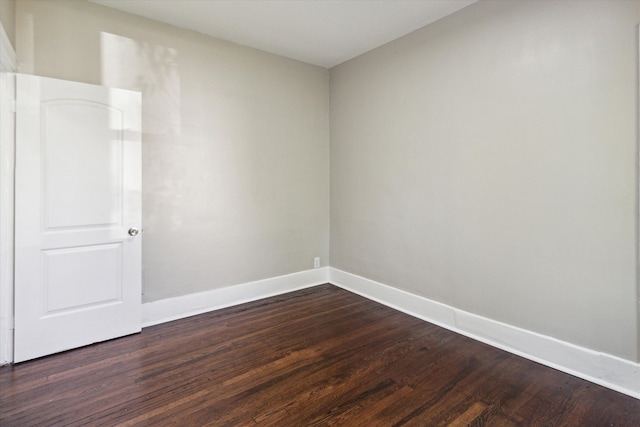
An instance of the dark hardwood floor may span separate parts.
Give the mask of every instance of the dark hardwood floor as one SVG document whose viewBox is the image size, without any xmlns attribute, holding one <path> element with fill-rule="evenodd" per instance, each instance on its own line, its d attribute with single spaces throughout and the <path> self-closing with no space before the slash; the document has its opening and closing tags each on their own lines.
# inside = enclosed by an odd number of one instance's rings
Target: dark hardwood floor
<svg viewBox="0 0 640 427">
<path fill-rule="evenodd" d="M 640 401 L 510 354 L 424 322 L 327 284 L 317 287 L 143 329 L 143 333 L 0 369 L 0 426 L 244 426 L 300 426 L 323 425 L 370 426 L 523 426 L 640 426 Z"/>
</svg>

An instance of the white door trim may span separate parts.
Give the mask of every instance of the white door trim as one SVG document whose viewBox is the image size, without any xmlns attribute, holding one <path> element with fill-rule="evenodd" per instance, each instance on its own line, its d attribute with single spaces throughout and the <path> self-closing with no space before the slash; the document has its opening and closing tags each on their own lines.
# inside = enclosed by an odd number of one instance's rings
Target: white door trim
<svg viewBox="0 0 640 427">
<path fill-rule="evenodd" d="M 3 27 L 0 22 L 0 186 L 0 365 L 11 363 L 13 359 L 13 332 L 14 324 L 13 317 L 14 266 L 13 262 L 14 256 L 14 194 L 15 148 L 15 81 L 16 61 L 15 52 Z"/>
<path fill-rule="evenodd" d="M 636 187 L 635 192 L 636 198 L 636 210 L 635 214 L 636 220 L 636 243 L 635 247 L 636 271 L 636 332 L 637 336 L 636 341 L 637 348 L 636 361 L 640 364 L 640 72 L 637 71 L 637 85 L 636 89 L 637 93 L 636 110 L 636 164 L 635 183 Z M 640 70 L 640 24 L 637 28 L 636 37 L 638 41 L 636 48 L 637 53 L 636 64 L 637 70 Z"/>
</svg>

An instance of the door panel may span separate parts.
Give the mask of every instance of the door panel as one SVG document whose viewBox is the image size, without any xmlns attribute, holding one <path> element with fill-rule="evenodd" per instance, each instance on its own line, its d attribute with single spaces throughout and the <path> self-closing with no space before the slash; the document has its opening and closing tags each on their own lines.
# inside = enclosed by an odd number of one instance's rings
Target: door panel
<svg viewBox="0 0 640 427">
<path fill-rule="evenodd" d="M 47 197 L 45 208 L 46 230 L 65 227 L 110 226 L 121 224 L 121 188 L 123 140 L 115 131 L 102 125 L 110 122 L 113 129 L 122 129 L 122 114 L 109 106 L 84 102 L 64 101 L 42 103 L 42 118 L 43 134 L 42 145 L 44 149 L 43 158 L 44 193 Z M 83 125 L 78 126 L 68 122 L 72 119 Z"/>
<path fill-rule="evenodd" d="M 93 306 L 117 303 L 122 302 L 122 274 L 120 266 L 122 262 L 122 252 L 121 244 L 111 244 L 48 250 L 43 250 L 43 267 L 45 302 L 44 316 L 71 312 Z M 96 277 L 95 271 L 105 272 L 102 276 Z"/>
<path fill-rule="evenodd" d="M 141 229 L 140 93 L 27 75 L 17 75 L 16 169 L 15 338 L 15 362 L 21 361 L 137 332 L 141 330 L 141 235 L 130 236 L 129 228 Z"/>
</svg>

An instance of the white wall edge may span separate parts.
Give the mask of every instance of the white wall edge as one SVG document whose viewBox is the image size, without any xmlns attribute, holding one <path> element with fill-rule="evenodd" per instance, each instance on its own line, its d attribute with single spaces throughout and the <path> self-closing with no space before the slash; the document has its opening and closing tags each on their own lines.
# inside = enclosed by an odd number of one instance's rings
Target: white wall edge
<svg viewBox="0 0 640 427">
<path fill-rule="evenodd" d="M 14 115 L 11 106 L 15 98 L 15 83 L 16 55 L 3 26 L 0 22 L 0 365 L 11 363 L 13 359 L 13 257 L 14 248 L 13 215 L 15 154 L 14 121 Z"/>
<path fill-rule="evenodd" d="M 611 355 L 589 349 L 471 313 L 359 276 L 334 268 L 329 268 L 329 283 L 415 317 L 536 362 L 630 396 L 640 399 L 640 364 Z"/>
<path fill-rule="evenodd" d="M 160 300 L 142 304 L 142 326 L 146 327 L 162 323 L 208 312 L 302 289 L 328 283 L 329 273 L 328 267 L 314 269 L 242 284 L 215 289 L 208 291 Z"/>
</svg>

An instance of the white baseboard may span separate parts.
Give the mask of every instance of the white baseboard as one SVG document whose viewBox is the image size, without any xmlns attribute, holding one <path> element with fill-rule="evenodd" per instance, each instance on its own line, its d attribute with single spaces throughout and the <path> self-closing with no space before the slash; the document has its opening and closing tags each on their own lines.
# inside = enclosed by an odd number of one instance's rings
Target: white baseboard
<svg viewBox="0 0 640 427">
<path fill-rule="evenodd" d="M 208 291 L 146 303 L 142 307 L 142 322 L 144 327 L 179 319 L 322 284 L 327 282 L 410 315 L 531 360 L 636 398 L 640 400 L 640 364 L 589 349 L 477 315 L 334 268 L 326 267 Z"/>
<path fill-rule="evenodd" d="M 349 273 L 333 268 L 329 268 L 329 282 L 332 284 L 413 316 L 469 337 L 531 360 L 636 398 L 640 400 L 640 364 L 589 349 L 477 315 Z"/>
<path fill-rule="evenodd" d="M 142 305 L 142 326 L 146 327 L 240 304 L 294 291 L 322 284 L 327 283 L 329 275 L 328 267 L 324 267 L 305 271 L 243 284 L 215 289 L 208 291 L 150 302 Z"/>
</svg>

